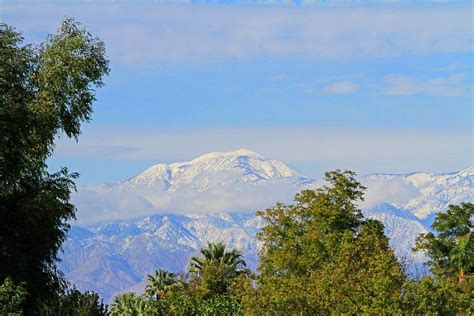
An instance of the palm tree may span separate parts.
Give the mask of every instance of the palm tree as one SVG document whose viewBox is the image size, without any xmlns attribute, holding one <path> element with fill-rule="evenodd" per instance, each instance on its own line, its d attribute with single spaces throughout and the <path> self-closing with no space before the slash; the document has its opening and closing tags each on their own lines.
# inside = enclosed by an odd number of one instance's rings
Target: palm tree
<svg viewBox="0 0 474 316">
<path fill-rule="evenodd" d="M 176 275 L 173 273 L 163 269 L 159 269 L 152 274 L 147 276 L 148 283 L 145 290 L 145 294 L 151 297 L 155 297 L 158 301 L 160 298 L 160 293 L 166 289 L 167 287 L 176 283 Z"/>
<path fill-rule="evenodd" d="M 200 252 L 204 257 L 192 257 L 190 265 L 190 271 L 199 274 L 202 270 L 203 266 L 208 262 L 218 262 L 228 266 L 234 269 L 236 273 L 240 273 L 240 268 L 241 266 L 245 267 L 246 265 L 241 253 L 236 248 L 230 251 L 226 251 L 226 246 L 221 242 L 216 243 L 208 243 L 207 248 L 201 248 Z"/>
<path fill-rule="evenodd" d="M 110 315 L 115 316 L 113 315 L 137 316 L 141 315 L 145 315 L 145 310 L 146 304 L 145 300 L 141 297 L 137 296 L 133 293 L 124 293 L 115 297 L 112 305 Z"/>
</svg>

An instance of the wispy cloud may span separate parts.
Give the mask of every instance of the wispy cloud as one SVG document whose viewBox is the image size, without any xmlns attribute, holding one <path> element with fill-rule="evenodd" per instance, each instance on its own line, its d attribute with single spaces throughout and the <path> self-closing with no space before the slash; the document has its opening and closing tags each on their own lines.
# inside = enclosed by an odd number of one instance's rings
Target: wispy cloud
<svg viewBox="0 0 474 316">
<path fill-rule="evenodd" d="M 399 6 L 350 8 L 344 7 L 312 7 L 306 8 L 284 7 L 196 5 L 168 5 L 157 3 L 137 4 L 111 2 L 106 4 L 86 3 L 61 4 L 29 3 L 2 3 L 0 18 L 33 35 L 50 32 L 56 29 L 58 21 L 65 15 L 73 16 L 82 21 L 96 34 L 104 39 L 114 60 L 135 65 L 147 65 L 158 61 L 197 62 L 223 58 L 247 59 L 268 56 L 290 56 L 309 59 L 332 59 L 375 58 L 416 54 L 445 53 L 472 50 L 471 21 L 470 7 L 448 5 L 410 9 Z"/>
<path fill-rule="evenodd" d="M 385 82 L 387 83 L 387 87 L 383 88 L 383 94 L 390 95 L 412 95 L 419 94 L 439 96 L 451 96 L 464 95 L 468 94 L 472 86 L 465 81 L 466 76 L 462 73 L 456 73 L 445 77 L 438 77 L 426 80 L 417 80 L 409 76 L 403 75 L 392 75 L 385 77 Z"/>
<path fill-rule="evenodd" d="M 359 86 L 358 84 L 351 81 L 343 81 L 335 83 L 334 83 L 325 87 L 321 90 L 325 93 L 334 94 L 349 94 L 357 92 L 359 90 Z"/>
</svg>

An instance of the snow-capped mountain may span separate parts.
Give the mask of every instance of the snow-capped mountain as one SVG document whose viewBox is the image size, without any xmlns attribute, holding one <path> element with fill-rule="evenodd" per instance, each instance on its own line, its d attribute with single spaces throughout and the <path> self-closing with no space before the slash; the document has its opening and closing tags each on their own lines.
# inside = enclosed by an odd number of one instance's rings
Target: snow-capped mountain
<svg viewBox="0 0 474 316">
<path fill-rule="evenodd" d="M 80 223 L 89 223 L 118 218 L 129 218 L 166 212 L 181 213 L 185 214 L 229 211 L 234 212 L 253 211 L 270 206 L 276 201 L 288 201 L 298 191 L 315 181 L 302 175 L 282 162 L 274 160 L 268 160 L 253 151 L 243 149 L 232 152 L 219 152 L 207 154 L 188 162 L 175 163 L 170 165 L 162 164 L 157 164 L 147 169 L 133 178 L 110 185 L 89 186 L 80 188 L 77 194 L 73 197 L 73 201 L 81 212 L 77 215 Z"/>
<path fill-rule="evenodd" d="M 280 161 L 264 159 L 261 155 L 246 149 L 242 149 L 232 152 L 220 152 L 210 153 L 202 156 L 189 162 L 175 163 L 170 165 L 162 164 L 157 164 L 149 168 L 140 174 L 128 180 L 118 183 L 116 187 L 120 190 L 134 190 L 138 188 L 150 188 L 157 190 L 172 192 L 180 190 L 184 187 L 190 187 L 199 192 L 207 191 L 217 186 L 222 187 L 226 187 L 242 183 L 263 184 L 273 180 L 289 179 L 295 182 L 305 182 L 310 180 Z"/>
<path fill-rule="evenodd" d="M 141 291 L 146 275 L 161 267 L 178 272 L 186 269 L 190 257 L 208 242 L 223 241 L 230 247 L 236 247 L 242 251 L 250 268 L 256 268 L 258 246 L 255 236 L 264 223 L 254 215 L 256 210 L 272 206 L 277 202 L 290 202 L 293 194 L 303 189 L 315 187 L 322 183 L 304 176 L 280 161 L 268 160 L 256 153 L 248 150 L 240 150 L 232 152 L 208 154 L 188 162 L 154 165 L 135 177 L 110 185 L 91 186 L 80 188 L 74 199 L 79 211 L 80 226 L 74 226 L 65 245 L 61 268 L 69 279 L 80 288 L 97 291 L 108 301 L 116 293 L 126 290 Z M 365 202 L 361 205 L 365 215 L 382 221 L 397 255 L 406 258 L 419 268 L 424 259 L 422 255 L 411 252 L 416 236 L 427 231 L 436 213 L 445 210 L 448 205 L 474 200 L 474 167 L 458 173 L 446 174 L 416 173 L 405 175 L 369 175 L 358 179 L 368 188 Z"/>
</svg>

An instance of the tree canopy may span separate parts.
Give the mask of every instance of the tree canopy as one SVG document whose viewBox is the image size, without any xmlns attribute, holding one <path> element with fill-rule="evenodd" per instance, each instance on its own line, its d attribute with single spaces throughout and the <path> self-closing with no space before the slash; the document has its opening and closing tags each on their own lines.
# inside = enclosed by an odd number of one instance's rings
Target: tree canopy
<svg viewBox="0 0 474 316">
<path fill-rule="evenodd" d="M 474 273 L 474 237 L 473 233 L 474 227 L 473 221 L 474 213 L 474 204 L 470 203 L 462 203 L 459 205 L 450 205 L 448 209 L 445 213 L 438 213 L 432 225 L 433 229 L 437 231 L 437 234 L 430 232 L 419 236 L 416 242 L 415 251 L 424 251 L 430 259 L 428 263 L 435 275 L 445 274 L 449 275 L 454 273 L 458 274 L 459 282 L 464 283 L 466 272 L 470 274 Z"/>
<path fill-rule="evenodd" d="M 95 89 L 103 85 L 102 77 L 109 72 L 104 43 L 90 34 L 77 22 L 66 18 L 56 34 L 48 36 L 45 42 L 37 46 L 24 45 L 22 35 L 7 24 L 0 24 L 0 251 L 0 285 L 9 277 L 16 283 L 26 283 L 28 307 L 38 306 L 37 301 L 57 296 L 66 284 L 54 265 L 58 260 L 58 252 L 69 228 L 69 222 L 75 218 L 75 207 L 70 202 L 70 194 L 75 189 L 74 180 L 78 175 L 64 168 L 54 174 L 48 171 L 46 161 L 52 154 L 56 137 L 63 135 L 78 139 L 82 122 L 90 120 L 95 93 Z"/>
<path fill-rule="evenodd" d="M 389 245 L 381 222 L 370 219 L 364 219 L 356 203 L 363 199 L 364 187 L 356 181 L 352 172 L 335 171 L 326 173 L 327 185 L 315 190 L 307 190 L 295 195 L 295 205 L 278 204 L 274 207 L 258 213 L 267 222 L 258 236 L 263 244 L 256 290 L 249 293 L 247 309 L 260 311 L 271 310 L 278 314 L 328 314 L 332 312 L 339 313 L 377 313 L 398 311 L 401 287 L 405 279 L 402 269 Z"/>
</svg>

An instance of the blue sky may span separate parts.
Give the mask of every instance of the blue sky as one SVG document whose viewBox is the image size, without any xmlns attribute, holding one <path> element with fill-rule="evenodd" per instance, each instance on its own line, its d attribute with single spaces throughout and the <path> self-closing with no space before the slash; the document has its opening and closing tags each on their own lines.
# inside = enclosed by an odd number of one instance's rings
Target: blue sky
<svg viewBox="0 0 474 316">
<path fill-rule="evenodd" d="M 112 70 L 104 88 L 98 91 L 93 121 L 84 127 L 84 133 L 77 144 L 62 138 L 50 163 L 52 170 L 65 165 L 81 173 L 80 184 L 110 182 L 132 176 L 153 163 L 189 160 L 205 152 L 233 150 L 244 147 L 257 151 L 267 157 L 282 160 L 310 176 L 319 177 L 323 171 L 336 168 L 349 168 L 363 174 L 378 172 L 399 173 L 418 171 L 445 172 L 460 170 L 472 166 L 473 77 L 472 72 L 472 7 L 470 3 L 411 3 L 397 4 L 368 2 L 360 4 L 302 1 L 287 3 L 283 1 L 147 2 L 106 1 L 102 2 L 0 2 L 0 21 L 11 24 L 24 33 L 26 40 L 37 43 L 55 31 L 64 15 L 75 17 L 106 43 Z"/>
</svg>

